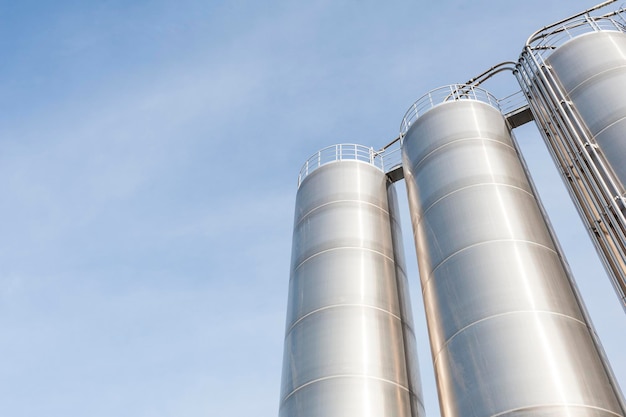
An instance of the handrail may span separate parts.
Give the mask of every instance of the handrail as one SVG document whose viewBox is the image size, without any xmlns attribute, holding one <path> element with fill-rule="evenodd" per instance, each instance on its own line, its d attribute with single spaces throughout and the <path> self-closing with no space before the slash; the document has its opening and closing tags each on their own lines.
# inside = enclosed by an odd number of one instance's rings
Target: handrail
<svg viewBox="0 0 626 417">
<path fill-rule="evenodd" d="M 506 70 L 511 70 L 509 62 L 504 62 L 493 67 L 471 80 L 466 84 L 455 84 L 442 87 L 433 90 L 423 96 L 414 103 L 404 116 L 400 135 L 378 150 L 373 148 L 351 143 L 328 146 L 315 153 L 304 162 L 298 177 L 298 187 L 307 176 L 320 167 L 328 163 L 343 160 L 357 160 L 371 164 L 388 174 L 402 164 L 401 147 L 401 139 L 413 122 L 431 108 L 439 104 L 450 101 L 467 100 L 481 101 L 491 105 L 506 114 L 527 106 L 526 99 L 521 90 L 501 99 L 498 99 L 478 85 L 496 73 Z M 474 85 L 467 85 L 473 81 Z"/>
<path fill-rule="evenodd" d="M 528 39 L 525 46 L 529 47 L 532 42 L 543 32 L 545 32 L 550 29 L 557 26 L 562 25 L 567 22 L 571 21 L 581 16 L 588 15 L 593 11 L 598 10 L 618 1 L 619 0 L 608 0 L 583 11 L 553 23 L 542 28 L 533 33 Z"/>
<path fill-rule="evenodd" d="M 541 30 L 534 33 L 527 41 L 524 50 L 535 54 L 545 59 L 558 47 L 577 36 L 587 33 L 606 31 L 611 31 L 626 32 L 626 22 L 622 15 L 626 9 L 620 8 L 621 9 L 599 16 L 592 16 L 587 13 L 580 14 L 562 21 L 556 24 L 545 27 Z M 623 23 L 610 17 L 616 16 L 625 22 Z"/>
<path fill-rule="evenodd" d="M 521 89 L 505 97 L 498 99 L 502 114 L 506 117 L 507 115 L 528 107 L 528 100 L 522 89 Z"/>
<path fill-rule="evenodd" d="M 400 138 L 404 136 L 412 124 L 414 122 L 427 111 L 440 104 L 451 101 L 468 100 L 480 101 L 491 105 L 500 110 L 499 102 L 494 96 L 485 90 L 475 85 L 459 84 L 454 84 L 445 86 L 432 90 L 421 97 L 408 109 L 403 118 L 400 128 Z"/>
<path fill-rule="evenodd" d="M 338 144 L 326 147 L 320 150 L 307 159 L 300 171 L 298 178 L 298 188 L 304 179 L 314 171 L 320 167 L 328 163 L 344 160 L 355 160 L 368 163 L 378 168 L 384 172 L 385 165 L 384 165 L 382 153 L 376 151 L 372 148 L 357 144 L 348 143 L 344 144 Z"/>
</svg>

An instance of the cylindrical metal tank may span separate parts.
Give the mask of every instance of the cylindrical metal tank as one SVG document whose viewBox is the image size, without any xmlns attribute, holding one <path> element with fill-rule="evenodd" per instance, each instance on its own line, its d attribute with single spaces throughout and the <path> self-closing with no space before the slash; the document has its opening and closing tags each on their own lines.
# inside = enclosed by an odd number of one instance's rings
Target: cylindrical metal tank
<svg viewBox="0 0 626 417">
<path fill-rule="evenodd" d="M 572 198 L 608 272 L 622 305 L 626 310 L 626 162 L 626 71 L 626 22 L 622 16 L 624 9 L 593 17 L 585 12 L 543 28 L 528 39 L 515 72 L 548 148 L 557 165 Z M 601 8 L 612 2 L 606 2 L 593 8 Z"/>
<path fill-rule="evenodd" d="M 423 403 L 419 381 L 415 338 L 412 327 L 411 310 L 403 257 L 395 191 L 381 168 L 372 150 L 358 145 L 339 145 L 321 151 L 309 160 L 301 173 L 296 202 L 280 407 L 279 416 L 284 417 L 327 417 L 370 416 L 423 417 Z"/>
<path fill-rule="evenodd" d="M 626 33 L 614 31 L 598 31 L 584 34 L 570 40 L 557 48 L 546 59 L 546 64 L 550 66 L 565 95 L 569 99 L 583 122 L 593 141 L 599 148 L 618 182 L 622 196 L 626 190 Z"/>
<path fill-rule="evenodd" d="M 429 93 L 410 109 L 403 123 L 402 153 L 421 281 L 442 413 L 443 417 L 534 416 L 624 416 L 619 391 L 603 356 L 569 273 L 544 217 L 503 116 L 495 106 L 497 101 L 484 90 L 462 86 L 450 86 Z"/>
</svg>

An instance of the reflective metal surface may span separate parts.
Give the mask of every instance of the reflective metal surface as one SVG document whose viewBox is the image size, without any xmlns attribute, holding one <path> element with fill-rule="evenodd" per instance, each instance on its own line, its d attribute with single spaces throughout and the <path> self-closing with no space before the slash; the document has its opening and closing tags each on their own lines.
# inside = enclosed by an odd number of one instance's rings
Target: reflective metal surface
<svg viewBox="0 0 626 417">
<path fill-rule="evenodd" d="M 280 408 L 280 417 L 323 417 L 378 416 L 418 417 L 424 416 L 407 283 L 394 190 L 383 171 L 373 164 L 359 160 L 339 160 L 318 166 L 303 179 L 298 190 L 295 216 Z"/>
<path fill-rule="evenodd" d="M 524 92 L 529 99 L 530 107 L 548 148 L 559 169 L 572 198 L 612 281 L 617 294 L 626 310 L 626 178 L 626 95 L 622 94 L 626 87 L 626 41 L 624 9 L 599 16 L 584 13 L 543 28 L 529 38 L 518 63 L 516 75 Z"/>
<path fill-rule="evenodd" d="M 599 147 L 620 182 L 622 195 L 626 190 L 624 186 L 626 182 L 626 93 L 626 33 L 609 31 L 605 32 L 594 32 L 579 36 L 561 46 L 546 59 L 547 64 L 551 66 L 557 79 L 591 134 L 592 138 Z"/>
<path fill-rule="evenodd" d="M 472 100 L 457 100 L 438 104 L 417 118 L 402 140 L 403 162 L 416 244 L 422 286 L 443 417 L 531 416 L 623 416 L 618 390 L 597 344 L 573 284 L 548 228 L 501 113 L 489 104 Z"/>
</svg>

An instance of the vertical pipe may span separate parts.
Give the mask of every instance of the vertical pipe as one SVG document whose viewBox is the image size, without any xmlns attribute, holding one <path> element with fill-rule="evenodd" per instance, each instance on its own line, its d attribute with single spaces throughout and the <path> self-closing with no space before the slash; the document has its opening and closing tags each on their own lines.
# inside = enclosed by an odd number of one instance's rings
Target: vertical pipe
<svg viewBox="0 0 626 417">
<path fill-rule="evenodd" d="M 563 92 L 563 96 L 570 101 L 579 118 L 584 124 L 584 128 L 590 136 L 591 142 L 599 147 L 599 157 L 606 161 L 608 180 L 614 180 L 617 184 L 618 196 L 626 191 L 626 166 L 623 162 L 626 158 L 626 142 L 623 135 L 626 124 L 626 98 L 623 93 L 626 86 L 626 33 L 607 31 L 605 32 L 595 32 L 580 36 L 561 46 L 546 59 L 546 64 L 550 66 Z"/>
<path fill-rule="evenodd" d="M 532 416 L 625 416 L 614 383 L 595 341 L 592 330 L 557 246 L 542 215 L 539 204 L 520 161 L 504 119 L 499 110 L 481 101 L 464 99 L 444 102 L 423 113 L 411 126 L 402 140 L 403 163 L 417 250 L 421 281 L 443 417 Z"/>
<path fill-rule="evenodd" d="M 622 305 L 626 310 L 626 164 L 626 141 L 623 134 L 626 129 L 626 100 L 623 91 L 626 86 L 626 34 L 616 29 L 625 30 L 616 22 L 605 17 L 592 17 L 587 15 L 585 20 L 564 21 L 561 26 L 536 33 L 529 40 L 519 62 L 517 75 L 521 85 L 530 98 L 529 103 L 547 145 L 562 173 L 565 182 L 612 281 Z M 579 35 L 570 39 L 562 33 L 570 27 Z"/>
<path fill-rule="evenodd" d="M 348 155 L 319 167 L 303 179 L 297 193 L 295 215 L 280 407 L 279 416 L 284 417 L 322 417 L 377 416 L 423 417 L 423 403 L 418 379 L 414 337 L 403 256 L 401 251 L 395 194 L 384 172 L 368 162 L 356 160 L 358 152 Z"/>
</svg>

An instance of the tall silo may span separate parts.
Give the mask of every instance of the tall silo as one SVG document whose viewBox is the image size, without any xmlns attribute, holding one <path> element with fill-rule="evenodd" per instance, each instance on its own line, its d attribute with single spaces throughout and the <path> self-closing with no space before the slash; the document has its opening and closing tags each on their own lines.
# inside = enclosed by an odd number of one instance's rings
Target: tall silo
<svg viewBox="0 0 626 417">
<path fill-rule="evenodd" d="M 449 86 L 431 92 L 416 102 L 404 118 L 402 132 L 403 164 L 417 251 L 420 275 L 441 408 L 443 417 L 532 416 L 625 416 L 621 395 L 592 329 L 579 296 L 532 187 L 504 118 L 497 107 L 497 100 L 484 90 L 463 86 Z"/>
<path fill-rule="evenodd" d="M 371 148 L 343 144 L 324 149 L 307 161 L 300 175 L 296 202 L 280 408 L 280 417 L 322 417 L 377 416 L 422 417 L 424 413 L 418 371 L 416 347 L 403 255 L 395 192 L 381 165 L 381 160 Z"/>
<path fill-rule="evenodd" d="M 614 288 L 626 309 L 626 93 L 626 21 L 616 12 L 592 17 L 588 11 L 544 28 L 530 37 L 519 60 L 517 77 L 529 101 L 532 112 L 547 145 L 560 171 L 572 197 L 613 282 Z"/>
</svg>

